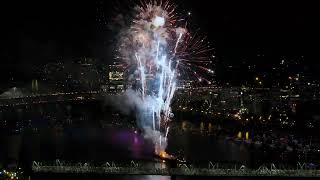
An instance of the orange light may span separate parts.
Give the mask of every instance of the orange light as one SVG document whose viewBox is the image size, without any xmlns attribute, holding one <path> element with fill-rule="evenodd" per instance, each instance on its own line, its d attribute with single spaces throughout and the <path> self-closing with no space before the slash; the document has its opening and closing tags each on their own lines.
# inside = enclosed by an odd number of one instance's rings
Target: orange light
<svg viewBox="0 0 320 180">
<path fill-rule="evenodd" d="M 162 149 L 158 154 L 160 157 L 164 159 L 169 159 L 173 157 L 171 156 L 164 151 Z"/>
</svg>

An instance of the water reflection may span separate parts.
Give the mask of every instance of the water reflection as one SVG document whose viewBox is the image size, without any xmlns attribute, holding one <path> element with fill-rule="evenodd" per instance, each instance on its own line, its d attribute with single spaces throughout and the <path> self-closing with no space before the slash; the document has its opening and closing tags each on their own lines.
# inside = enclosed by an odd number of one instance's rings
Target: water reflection
<svg viewBox="0 0 320 180">
<path fill-rule="evenodd" d="M 209 123 L 208 126 L 208 132 L 211 134 L 213 130 L 213 128 L 212 123 Z"/>
<path fill-rule="evenodd" d="M 201 122 L 200 125 L 200 131 L 202 135 L 204 132 L 204 122 Z"/>
<path fill-rule="evenodd" d="M 249 138 L 249 132 L 247 131 L 245 137 L 247 141 Z"/>
<path fill-rule="evenodd" d="M 119 126 L 115 127 L 110 119 L 99 116 L 91 111 L 98 108 L 88 109 L 88 106 L 77 108 L 69 106 L 58 106 L 53 110 L 49 107 L 44 106 L 35 109 L 15 110 L 18 112 L 12 113 L 12 117 L 23 120 L 28 120 L 17 127 L 26 127 L 31 126 L 39 129 L 39 131 L 29 133 L 25 132 L 17 135 L 6 137 L 4 136 L 0 137 L 0 147 L 6 147 L 1 149 L 0 158 L 1 162 L 18 161 L 24 158 L 30 160 L 47 161 L 58 159 L 81 161 L 91 160 L 98 161 L 129 159 L 154 159 L 154 146 L 149 142 L 144 139 L 142 134 L 135 132 L 133 128 L 128 126 L 124 123 Z M 251 140 L 258 135 L 248 131 L 231 131 L 226 134 L 219 135 L 221 127 L 213 121 L 209 122 L 204 119 L 198 123 L 190 123 L 193 121 L 173 121 L 170 125 L 170 131 L 168 137 L 168 153 L 178 156 L 183 156 L 186 160 L 213 161 L 234 161 L 239 162 L 254 163 L 257 159 L 266 160 L 270 160 L 270 154 L 263 154 L 263 151 L 258 147 L 257 142 L 261 143 L 259 139 L 251 143 Z M 94 126 L 93 123 L 103 121 L 110 125 L 103 128 Z M 8 119 L 10 112 L 0 113 L 0 120 Z M 116 123 L 125 122 L 119 116 Z M 226 140 L 226 135 L 229 135 L 231 140 Z M 65 120 L 70 118 L 70 122 Z M 28 124 L 30 119 L 32 123 Z"/>
<path fill-rule="evenodd" d="M 242 132 L 240 130 L 237 135 L 237 138 L 240 139 L 242 138 Z"/>
<path fill-rule="evenodd" d="M 186 131 L 187 129 L 187 122 L 185 121 L 183 121 L 181 127 L 183 131 Z"/>
<path fill-rule="evenodd" d="M 210 135 L 212 135 L 214 131 L 214 126 L 212 122 L 207 122 L 201 121 L 199 125 L 198 123 L 198 127 L 197 124 L 191 123 L 187 121 L 182 121 L 180 127 L 175 129 L 175 130 L 180 131 L 182 130 L 184 132 L 189 132 L 197 134 L 198 133 L 205 135 L 205 134 Z"/>
</svg>

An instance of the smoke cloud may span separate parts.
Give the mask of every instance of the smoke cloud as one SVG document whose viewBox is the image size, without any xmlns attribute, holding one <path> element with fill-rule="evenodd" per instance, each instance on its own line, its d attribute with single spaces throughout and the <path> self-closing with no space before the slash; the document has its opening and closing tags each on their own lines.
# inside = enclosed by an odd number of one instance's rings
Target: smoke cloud
<svg viewBox="0 0 320 180">
<path fill-rule="evenodd" d="M 152 129 L 153 124 L 152 123 L 152 117 L 150 117 L 150 114 L 148 109 L 153 105 L 156 100 L 154 97 L 150 96 L 142 100 L 141 95 L 141 93 L 136 91 L 132 89 L 127 89 L 123 94 L 114 96 L 108 96 L 106 99 L 107 102 L 111 102 L 114 107 L 122 113 L 128 115 L 132 112 L 134 112 L 136 116 L 137 122 L 137 126 L 142 129 L 144 134 L 144 138 L 150 140 L 155 144 L 157 145 L 157 149 L 161 150 L 165 150 L 166 146 L 167 146 L 166 137 L 162 135 L 160 131 Z"/>
</svg>

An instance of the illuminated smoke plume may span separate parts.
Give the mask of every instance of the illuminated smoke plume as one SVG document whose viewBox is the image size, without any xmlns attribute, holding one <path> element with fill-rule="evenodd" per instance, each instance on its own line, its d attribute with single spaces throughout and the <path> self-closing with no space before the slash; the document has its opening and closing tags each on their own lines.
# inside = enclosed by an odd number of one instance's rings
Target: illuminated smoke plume
<svg viewBox="0 0 320 180">
<path fill-rule="evenodd" d="M 203 39 L 196 36 L 191 36 L 186 28 L 186 24 L 183 19 L 179 17 L 175 10 L 175 5 L 167 1 L 152 1 L 148 2 L 140 2 L 133 10 L 134 13 L 129 26 L 122 29 L 120 34 L 121 36 L 118 43 L 118 58 L 124 61 L 129 73 L 128 84 L 131 84 L 136 93 L 129 92 L 128 98 L 135 99 L 137 111 L 137 125 L 144 130 L 145 137 L 152 140 L 156 147 L 156 152 L 164 151 L 166 147 L 166 141 L 169 129 L 168 124 L 173 115 L 171 111 L 170 105 L 176 89 L 178 73 L 178 69 L 182 67 L 194 73 L 194 68 L 190 68 L 193 61 L 208 62 L 207 54 L 210 50 L 207 45 L 203 45 Z M 195 68 L 200 67 L 198 63 Z"/>
</svg>

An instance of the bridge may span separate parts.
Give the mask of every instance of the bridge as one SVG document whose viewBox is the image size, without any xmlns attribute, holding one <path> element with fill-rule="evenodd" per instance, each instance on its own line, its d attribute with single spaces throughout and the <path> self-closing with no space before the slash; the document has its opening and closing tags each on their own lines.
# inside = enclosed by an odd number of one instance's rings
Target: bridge
<svg viewBox="0 0 320 180">
<path fill-rule="evenodd" d="M 89 101 L 98 99 L 100 96 L 107 95 L 94 91 L 90 91 L 92 92 L 79 92 L 61 93 L 41 94 L 30 95 L 21 97 L 9 98 L 0 98 L 0 107 L 12 107 L 28 105 L 37 104 L 43 104 L 59 102 L 81 101 Z"/>
<path fill-rule="evenodd" d="M 320 177 L 320 169 L 310 166 L 305 163 L 297 163 L 296 167 L 287 168 L 280 166 L 278 167 L 274 164 L 262 165 L 255 169 L 251 169 L 244 165 L 236 164 L 230 165 L 208 162 L 207 167 L 196 166 L 192 164 L 178 163 L 173 167 L 169 167 L 165 162 L 140 162 L 132 161 L 126 164 L 111 162 L 105 162 L 104 164 L 96 165 L 88 163 L 79 163 L 73 164 L 67 163 L 63 163 L 56 159 L 56 162 L 51 164 L 46 164 L 34 161 L 32 165 L 32 169 L 34 173 L 66 173 L 70 174 L 74 173 L 79 174 L 84 174 L 88 173 L 101 174 L 126 175 L 151 175 L 174 176 L 220 176 L 243 177 L 255 176 L 282 177 Z"/>
</svg>

